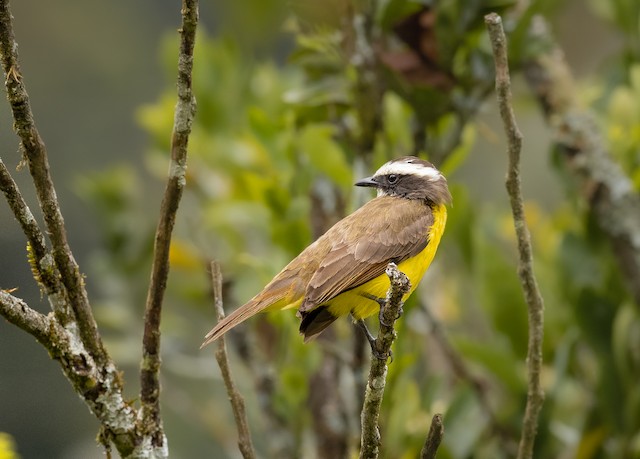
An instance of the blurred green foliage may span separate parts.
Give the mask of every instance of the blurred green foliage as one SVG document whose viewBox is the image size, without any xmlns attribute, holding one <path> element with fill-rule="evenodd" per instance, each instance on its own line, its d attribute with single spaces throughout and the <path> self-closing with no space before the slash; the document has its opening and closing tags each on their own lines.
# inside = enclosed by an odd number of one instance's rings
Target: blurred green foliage
<svg viewBox="0 0 640 459">
<path fill-rule="evenodd" d="M 196 350 L 213 320 L 207 270 L 208 261 L 216 258 L 224 269 L 226 308 L 233 309 L 257 293 L 285 264 L 331 224 L 369 197 L 352 190 L 352 181 L 394 156 L 417 153 L 432 159 L 447 174 L 454 197 L 446 233 L 435 264 L 406 309 L 390 370 L 382 417 L 383 457 L 406 458 L 418 456 L 433 413 L 444 412 L 446 434 L 438 458 L 512 458 L 522 419 L 526 395 L 527 314 L 516 271 L 515 237 L 509 212 L 501 202 L 477 203 L 457 171 L 465 163 L 477 136 L 475 116 L 493 88 L 493 66 L 481 16 L 494 8 L 509 14 L 513 1 L 381 1 L 371 13 L 360 2 L 296 2 L 285 23 L 292 45 L 286 63 L 267 57 L 255 58 L 233 39 L 238 30 L 214 38 L 200 32 L 195 55 L 194 89 L 199 105 L 190 141 L 187 186 L 171 251 L 172 271 L 163 322 L 164 394 L 170 444 L 176 455 L 192 456 L 203 445 L 171 424 L 194 427 L 233 455 L 235 436 L 230 413 L 210 352 Z M 543 383 L 546 393 L 535 457 L 640 458 L 640 311 L 627 294 L 612 254 L 583 204 L 571 198 L 550 210 L 535 201 L 525 204 L 535 251 L 535 266 L 546 304 Z M 303 346 L 293 312 L 257 318 L 230 334 L 239 383 L 247 399 L 256 445 L 272 457 L 314 457 L 314 423 L 320 414 L 309 410 L 310 381 L 327 358 L 340 363 L 334 390 L 344 412 L 330 414 L 336 422 L 345 414 L 351 455 L 357 446 L 359 382 L 367 368 L 353 364 L 353 330 L 345 320 L 337 323 L 331 339 Z M 155 183 L 125 165 L 81 179 L 79 186 L 96 210 L 104 236 L 104 251 L 94 258 L 104 298 L 98 312 L 100 324 L 109 326 L 111 348 L 122 363 L 138 363 L 130 350 L 139 340 L 156 205 L 166 170 L 175 95 L 169 89 L 156 103 L 140 108 L 137 119 L 151 137 L 146 163 Z M 612 152 L 640 190 L 640 63 L 636 54 L 626 52 L 617 57 L 627 76 L 621 81 L 595 78 L 582 88 L 585 99 L 597 109 Z M 591 2 L 626 35 L 635 36 L 640 15 L 630 1 Z M 531 13 L 506 22 L 514 34 L 527 28 Z M 173 72 L 176 42 L 169 40 L 164 50 L 169 76 Z M 520 43 L 511 56 L 516 68 L 534 43 Z M 435 337 L 433 316 L 445 331 L 445 342 Z M 530 11 L 545 12 L 550 2 L 533 2 Z M 450 353 L 457 355 L 469 374 L 460 373 Z M 368 67 L 371 52 L 381 64 Z M 260 15 L 251 15 L 250 24 L 260 25 Z M 366 136 L 371 148 L 361 148 Z"/>
</svg>

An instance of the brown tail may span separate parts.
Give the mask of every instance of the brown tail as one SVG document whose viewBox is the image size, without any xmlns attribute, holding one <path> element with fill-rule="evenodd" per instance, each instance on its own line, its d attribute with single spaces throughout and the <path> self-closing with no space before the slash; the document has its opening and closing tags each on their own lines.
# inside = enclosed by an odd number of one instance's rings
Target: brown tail
<svg viewBox="0 0 640 459">
<path fill-rule="evenodd" d="M 281 301 L 288 299 L 292 302 L 303 297 L 306 286 L 308 282 L 308 277 L 300 276 L 300 269 L 295 266 L 293 266 L 299 258 L 296 258 L 286 267 L 257 295 L 247 303 L 236 310 L 219 322 L 206 336 L 201 348 L 216 340 L 234 327 L 256 314 L 265 310 Z M 288 304 L 283 304 L 282 307 L 288 307 Z"/>
<path fill-rule="evenodd" d="M 222 320 L 210 331 L 206 334 L 205 339 L 201 347 L 201 349 L 216 340 L 230 330 L 244 321 L 267 308 L 272 303 L 267 301 L 261 301 L 255 298 L 250 301 L 233 312 Z"/>
</svg>

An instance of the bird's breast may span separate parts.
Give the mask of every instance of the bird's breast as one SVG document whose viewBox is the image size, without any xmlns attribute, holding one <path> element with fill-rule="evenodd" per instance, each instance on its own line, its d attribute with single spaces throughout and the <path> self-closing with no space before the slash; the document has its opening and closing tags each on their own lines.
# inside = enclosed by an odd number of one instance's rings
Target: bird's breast
<svg viewBox="0 0 640 459">
<path fill-rule="evenodd" d="M 356 319 L 368 317 L 378 312 L 379 308 L 378 304 L 366 296 L 373 296 L 384 299 L 390 286 L 390 282 L 387 275 L 383 274 L 360 286 L 344 292 L 328 302 L 329 310 L 333 315 L 340 316 L 352 313 Z M 400 263 L 397 268 L 411 280 L 411 290 L 404 296 L 405 301 L 415 289 L 429 267 L 434 258 L 445 228 L 447 217 L 447 212 L 444 204 L 433 208 L 434 221 L 425 235 L 428 241 L 426 247 L 416 255 Z"/>
</svg>

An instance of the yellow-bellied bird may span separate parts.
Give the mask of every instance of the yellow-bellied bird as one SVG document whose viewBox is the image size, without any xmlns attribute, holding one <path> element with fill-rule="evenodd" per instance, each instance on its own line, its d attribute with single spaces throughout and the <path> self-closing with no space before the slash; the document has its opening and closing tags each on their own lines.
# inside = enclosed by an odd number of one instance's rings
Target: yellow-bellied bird
<svg viewBox="0 0 640 459">
<path fill-rule="evenodd" d="M 385 272 L 388 263 L 393 262 L 409 277 L 412 287 L 403 300 L 411 294 L 432 262 L 444 231 L 447 217 L 446 205 L 452 201 L 445 177 L 428 161 L 409 156 L 393 160 L 380 167 L 373 176 L 359 181 L 354 185 L 377 188 L 377 197 L 337 223 L 295 258 L 259 293 L 216 325 L 205 337 L 204 346 L 214 341 L 232 328 L 259 312 L 296 308 L 301 319 L 300 332 L 304 337 L 305 342 L 315 337 L 339 317 L 351 314 L 357 321 L 378 312 L 380 307 L 378 299 L 385 298 L 390 282 Z"/>
</svg>

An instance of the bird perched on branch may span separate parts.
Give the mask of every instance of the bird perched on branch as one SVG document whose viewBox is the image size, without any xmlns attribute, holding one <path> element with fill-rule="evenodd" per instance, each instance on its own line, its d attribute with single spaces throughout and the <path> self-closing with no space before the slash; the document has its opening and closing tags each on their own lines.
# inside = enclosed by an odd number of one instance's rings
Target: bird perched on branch
<svg viewBox="0 0 640 459">
<path fill-rule="evenodd" d="M 393 261 L 409 278 L 412 287 L 403 300 L 411 294 L 432 262 L 444 231 L 447 217 L 446 205 L 452 201 L 445 177 L 430 163 L 417 157 L 407 156 L 387 162 L 371 176 L 356 182 L 356 186 L 371 187 L 377 189 L 377 197 L 337 223 L 295 258 L 256 296 L 222 320 L 205 337 L 203 347 L 212 342 L 240 323 L 260 312 L 297 308 L 301 319 L 300 332 L 304 337 L 305 342 L 316 337 L 339 317 L 351 314 L 358 321 L 378 312 L 390 285 L 385 269 Z"/>
</svg>

